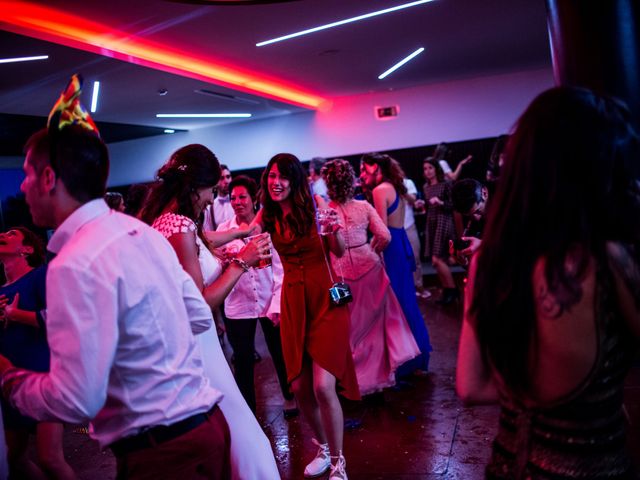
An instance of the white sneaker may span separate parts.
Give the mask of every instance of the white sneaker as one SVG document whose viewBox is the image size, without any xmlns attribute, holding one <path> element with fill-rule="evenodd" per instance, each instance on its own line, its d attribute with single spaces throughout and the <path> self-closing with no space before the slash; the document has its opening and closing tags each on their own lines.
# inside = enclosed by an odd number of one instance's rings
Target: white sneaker
<svg viewBox="0 0 640 480">
<path fill-rule="evenodd" d="M 315 458 L 305 467 L 304 474 L 305 477 L 316 477 L 325 473 L 331 465 L 331 459 L 328 443 L 320 444 L 315 438 L 311 438 L 313 443 L 318 446 L 318 451 Z"/>
<path fill-rule="evenodd" d="M 344 456 L 340 453 L 339 457 L 330 457 L 336 460 L 334 464 L 331 465 L 331 469 L 329 477 L 329 480 L 348 480 L 345 468 L 346 468 L 346 462 Z"/>
</svg>

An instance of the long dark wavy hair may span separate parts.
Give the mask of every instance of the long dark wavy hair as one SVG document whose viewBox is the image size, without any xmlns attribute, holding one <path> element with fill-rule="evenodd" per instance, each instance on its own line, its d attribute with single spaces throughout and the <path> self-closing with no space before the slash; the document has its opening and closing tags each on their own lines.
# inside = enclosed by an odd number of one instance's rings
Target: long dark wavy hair
<svg viewBox="0 0 640 480">
<path fill-rule="evenodd" d="M 325 181 L 329 198 L 337 203 L 344 204 L 353 197 L 355 189 L 355 173 L 353 168 L 349 162 L 343 159 L 334 159 L 325 163 L 321 170 L 322 177 Z"/>
<path fill-rule="evenodd" d="M 219 180 L 221 171 L 219 162 L 215 154 L 206 147 L 199 144 L 190 144 L 179 149 L 173 153 L 166 164 L 160 168 L 157 174 L 157 181 L 151 188 L 139 217 L 149 225 L 166 209 L 167 205 L 175 199 L 177 204 L 177 209 L 174 213 L 185 216 L 196 222 L 198 229 L 198 235 L 202 237 L 200 218 L 197 218 L 194 207 L 193 194 L 197 195 L 198 189 L 216 186 Z"/>
<path fill-rule="evenodd" d="M 401 195 L 405 195 L 407 190 L 403 182 L 405 175 L 399 163 L 387 154 L 375 153 L 368 153 L 362 156 L 361 162 L 371 166 L 378 165 L 381 173 L 384 180 L 392 184 L 397 193 Z"/>
<path fill-rule="evenodd" d="M 307 235 L 314 224 L 315 214 L 314 205 L 305 172 L 298 158 L 290 153 L 280 153 L 271 158 L 262 175 L 261 184 L 260 200 L 263 207 L 262 219 L 265 230 L 271 233 L 275 231 L 276 221 L 291 229 L 296 237 Z M 272 200 L 268 188 L 268 175 L 274 163 L 278 166 L 279 174 L 289 180 L 291 190 L 290 194 L 291 212 L 286 218 L 282 218 L 282 210 L 279 204 Z"/>
<path fill-rule="evenodd" d="M 505 151 L 505 163 L 495 196 L 490 204 L 484 238 L 478 258 L 471 312 L 477 322 L 477 330 L 484 361 L 495 369 L 512 391 L 525 396 L 530 386 L 531 346 L 536 340 L 535 316 L 536 308 L 532 283 L 534 264 L 541 258 L 545 259 L 545 277 L 551 291 L 565 311 L 582 298 L 581 281 L 585 278 L 590 258 L 594 258 L 599 265 L 606 265 L 606 242 L 617 241 L 633 245 L 637 256 L 640 239 L 640 188 L 639 137 L 632 129 L 629 111 L 617 101 L 580 88 L 558 87 L 544 92 L 533 101 L 519 119 Z M 567 268 L 568 258 L 576 267 Z"/>
</svg>

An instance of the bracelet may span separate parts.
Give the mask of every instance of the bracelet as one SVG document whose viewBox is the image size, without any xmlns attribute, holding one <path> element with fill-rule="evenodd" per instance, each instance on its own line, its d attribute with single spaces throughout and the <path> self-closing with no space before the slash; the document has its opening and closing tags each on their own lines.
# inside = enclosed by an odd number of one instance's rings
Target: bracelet
<svg viewBox="0 0 640 480">
<path fill-rule="evenodd" d="M 250 268 L 248 264 L 243 260 L 237 257 L 235 257 L 230 261 L 233 263 L 235 263 L 240 266 L 243 270 L 245 272 L 249 271 Z"/>
</svg>

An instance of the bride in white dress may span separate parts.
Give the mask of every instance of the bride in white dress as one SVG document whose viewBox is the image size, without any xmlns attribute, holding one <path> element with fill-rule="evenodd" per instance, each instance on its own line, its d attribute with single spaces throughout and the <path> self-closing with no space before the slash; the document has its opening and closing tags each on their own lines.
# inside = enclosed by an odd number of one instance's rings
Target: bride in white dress
<svg viewBox="0 0 640 480">
<path fill-rule="evenodd" d="M 219 178 L 220 167 L 216 156 L 202 145 L 189 145 L 176 151 L 158 173 L 159 182 L 152 191 L 140 216 L 168 239 L 175 251 L 183 267 L 194 279 L 205 299 L 212 308 L 219 306 L 243 273 L 262 259 L 269 257 L 269 239 L 262 236 L 252 240 L 224 270 L 220 262 L 203 242 L 200 230 L 194 219 L 198 219 L 203 210 L 213 199 L 213 189 Z M 280 477 L 270 445 L 268 440 L 240 392 L 222 350 L 216 331 L 212 328 L 198 335 L 205 374 L 214 388 L 225 394 L 220 406 L 230 428 L 232 476 L 233 480 L 272 480 Z M 216 246 L 246 235 L 249 231 L 235 230 L 214 235 Z"/>
</svg>

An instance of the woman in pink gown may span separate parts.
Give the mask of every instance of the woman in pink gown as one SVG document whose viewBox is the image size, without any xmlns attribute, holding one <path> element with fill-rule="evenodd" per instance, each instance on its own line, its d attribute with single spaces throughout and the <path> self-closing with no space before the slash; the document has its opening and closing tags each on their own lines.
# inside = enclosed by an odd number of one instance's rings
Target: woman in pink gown
<svg viewBox="0 0 640 480">
<path fill-rule="evenodd" d="M 401 364 L 421 354 L 392 288 L 379 254 L 390 242 L 391 236 L 388 229 L 373 207 L 368 202 L 353 199 L 355 176 L 352 166 L 346 160 L 336 159 L 326 163 L 322 170 L 322 175 L 327 185 L 328 193 L 331 200 L 329 206 L 338 212 L 346 249 L 345 254 L 340 258 L 332 254 L 331 259 L 334 270 L 350 285 L 354 300 L 349 306 L 351 318 L 350 327 L 350 343 L 361 395 L 371 394 L 395 384 L 395 371 Z M 373 234 L 373 241 L 368 242 L 368 230 Z"/>
</svg>

